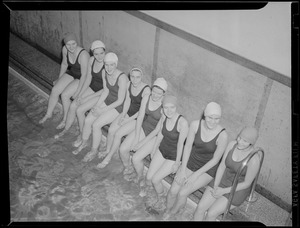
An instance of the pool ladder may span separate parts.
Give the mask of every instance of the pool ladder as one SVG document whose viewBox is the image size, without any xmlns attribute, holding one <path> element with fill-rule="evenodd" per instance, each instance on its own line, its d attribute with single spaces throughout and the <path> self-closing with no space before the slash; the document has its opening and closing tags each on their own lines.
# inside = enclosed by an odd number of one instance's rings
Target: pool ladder
<svg viewBox="0 0 300 228">
<path fill-rule="evenodd" d="M 252 203 L 256 201 L 258 199 L 256 198 L 255 200 L 254 193 L 255 189 L 259 175 L 264 158 L 264 151 L 262 148 L 258 147 L 241 165 L 238 170 L 236 174 L 234 179 L 232 188 L 231 189 L 227 205 L 226 209 L 223 215 L 222 220 L 225 220 L 229 212 L 236 189 L 238 182 L 238 180 L 242 172 L 247 165 L 251 158 L 256 154 L 260 152 L 261 152 L 260 163 L 259 169 L 255 178 L 252 184 L 252 186 L 250 194 L 248 199 L 245 200 L 249 203 Z"/>
</svg>

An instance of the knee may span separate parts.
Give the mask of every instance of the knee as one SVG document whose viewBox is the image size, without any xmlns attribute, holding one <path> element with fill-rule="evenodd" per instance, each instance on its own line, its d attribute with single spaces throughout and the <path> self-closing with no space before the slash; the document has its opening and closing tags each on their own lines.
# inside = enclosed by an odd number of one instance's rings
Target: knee
<svg viewBox="0 0 300 228">
<path fill-rule="evenodd" d="M 59 96 L 61 92 L 60 91 L 57 86 L 54 86 L 51 91 L 51 96 Z"/>
<path fill-rule="evenodd" d="M 168 193 L 169 196 L 173 198 L 175 198 L 177 196 L 178 192 L 179 191 L 171 187 Z"/>
<path fill-rule="evenodd" d="M 136 152 L 132 157 L 132 163 L 135 165 L 139 163 L 140 161 L 141 160 L 137 157 L 139 156 L 136 156 Z"/>
<path fill-rule="evenodd" d="M 65 92 L 62 92 L 61 95 L 62 100 L 66 100 L 66 101 L 70 99 L 71 96 L 69 96 L 71 95 Z"/>
<path fill-rule="evenodd" d="M 100 122 L 99 124 L 97 121 L 95 121 L 92 123 L 92 127 L 93 131 L 97 131 L 98 130 L 102 127 Z"/>
<path fill-rule="evenodd" d="M 151 181 L 154 186 L 158 185 L 161 181 L 161 179 L 155 176 L 153 176 L 151 180 Z"/>
<path fill-rule="evenodd" d="M 197 206 L 195 213 L 196 214 L 205 214 L 208 208 L 203 206 L 203 204 L 201 204 L 201 200 L 200 202 Z"/>
<path fill-rule="evenodd" d="M 113 135 L 117 136 L 117 128 L 113 126 L 110 126 L 108 130 L 108 134 L 113 136 Z"/>
<path fill-rule="evenodd" d="M 206 219 L 209 220 L 216 219 L 218 215 L 217 211 L 216 211 L 212 209 L 208 209 L 206 216 Z"/>
<path fill-rule="evenodd" d="M 187 197 L 189 195 L 186 189 L 182 188 L 181 188 L 178 193 L 178 196 L 181 197 Z"/>
<path fill-rule="evenodd" d="M 78 107 L 76 103 L 76 102 L 73 101 L 70 106 L 70 109 L 74 111 L 76 111 L 77 107 Z"/>
</svg>

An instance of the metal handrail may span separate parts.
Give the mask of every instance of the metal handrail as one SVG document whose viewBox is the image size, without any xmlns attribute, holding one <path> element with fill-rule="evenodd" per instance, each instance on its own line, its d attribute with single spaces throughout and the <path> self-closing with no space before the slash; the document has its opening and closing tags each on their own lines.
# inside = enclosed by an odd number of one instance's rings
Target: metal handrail
<svg viewBox="0 0 300 228">
<path fill-rule="evenodd" d="M 223 215 L 222 220 L 224 220 L 228 214 L 231 206 L 234 195 L 236 191 L 237 183 L 238 185 L 238 180 L 242 172 L 247 165 L 250 160 L 256 153 L 261 152 L 262 156 L 260 158 L 260 164 L 259 169 L 253 182 L 249 198 L 248 202 L 249 201 L 250 203 L 253 196 L 255 188 L 258 178 L 261 168 L 264 158 L 264 151 L 262 148 L 258 147 L 241 165 L 238 170 L 235 176 L 232 187 L 230 193 L 226 209 Z"/>
</svg>

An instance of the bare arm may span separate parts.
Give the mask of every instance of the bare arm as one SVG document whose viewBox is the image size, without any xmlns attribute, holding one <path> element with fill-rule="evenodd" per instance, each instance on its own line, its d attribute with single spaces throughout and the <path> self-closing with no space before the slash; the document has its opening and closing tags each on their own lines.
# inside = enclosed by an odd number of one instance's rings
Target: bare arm
<svg viewBox="0 0 300 228">
<path fill-rule="evenodd" d="M 161 131 L 163 126 L 163 122 L 164 122 L 166 118 L 164 114 L 163 116 L 164 116 L 161 122 L 160 123 L 159 132 L 155 140 L 155 143 L 153 149 L 151 153 L 153 155 L 157 150 L 163 138 L 162 132 Z"/>
<path fill-rule="evenodd" d="M 154 137 L 158 134 L 161 128 L 162 123 L 164 118 L 165 118 L 164 114 L 162 114 L 160 119 L 157 124 L 154 130 L 149 134 L 142 140 L 139 142 L 137 147 L 136 150 L 140 148 L 142 146 L 148 142 Z"/>
<path fill-rule="evenodd" d="M 187 137 L 185 147 L 184 145 L 184 150 L 183 154 L 182 163 L 181 167 L 182 171 L 185 171 L 187 166 L 187 163 L 189 159 L 192 147 L 195 139 L 195 135 L 196 135 L 198 128 L 199 123 L 200 125 L 200 120 L 194 120 L 196 121 L 192 121 L 192 124 L 191 122 Z"/>
<path fill-rule="evenodd" d="M 62 60 L 61 64 L 60 71 L 58 79 L 55 80 L 54 83 L 55 84 L 57 80 L 65 73 L 68 67 L 67 58 L 67 50 L 65 46 L 63 46 L 62 51 Z"/>
<path fill-rule="evenodd" d="M 218 143 L 216 150 L 214 153 L 213 158 L 210 160 L 203 166 L 192 175 L 200 176 L 204 173 L 205 173 L 219 162 L 222 157 L 227 146 L 227 142 L 228 136 L 226 132 L 227 131 L 224 131 L 220 133 L 220 134 L 217 141 Z"/>
<path fill-rule="evenodd" d="M 129 80 L 127 83 L 127 91 L 125 97 L 124 105 L 123 107 L 122 116 L 125 117 L 129 109 L 131 102 L 130 96 L 129 93 L 130 93 L 129 91 L 131 82 Z"/>
<path fill-rule="evenodd" d="M 140 136 L 140 133 L 143 121 L 145 116 L 145 112 L 147 107 L 146 106 L 149 99 L 149 94 L 143 97 L 140 108 L 138 114 L 137 120 L 135 128 L 135 138 L 133 144 L 132 142 L 132 147 L 131 149 L 137 144 Z"/>
<path fill-rule="evenodd" d="M 79 84 L 75 93 L 72 97 L 75 98 L 78 96 L 81 91 L 81 90 L 86 79 L 86 78 L 88 67 L 89 58 L 90 58 L 89 54 L 84 50 L 80 55 L 80 60 L 81 76 L 79 82 Z"/>
<path fill-rule="evenodd" d="M 176 163 L 180 164 L 180 160 L 182 156 L 183 150 L 183 146 L 184 142 L 187 137 L 189 128 L 188 123 L 186 119 L 182 117 L 180 117 L 179 122 L 179 132 L 180 132 L 178 141 L 177 146 L 177 150 Z"/>
<path fill-rule="evenodd" d="M 103 113 L 113 109 L 117 107 L 122 104 L 125 98 L 127 90 L 127 85 L 128 79 L 125 74 L 122 74 L 119 78 L 118 83 L 119 87 L 118 94 L 118 99 L 114 102 L 106 107 L 101 111 Z"/>
<path fill-rule="evenodd" d="M 247 170 L 244 181 L 237 184 L 236 191 L 242 190 L 247 188 L 250 187 L 250 186 L 255 178 L 258 172 L 260 164 L 260 159 L 258 154 L 255 154 L 248 163 L 247 168 Z M 225 193 L 230 193 L 231 189 L 231 187 L 229 187 L 224 189 Z"/>
<path fill-rule="evenodd" d="M 219 166 L 218 167 L 216 174 L 214 183 L 214 187 L 218 187 L 222 178 L 223 175 L 226 167 L 225 162 L 226 159 L 229 152 L 233 147 L 236 142 L 237 141 L 231 141 L 228 145 L 224 154 L 221 161 Z"/>
<path fill-rule="evenodd" d="M 81 97 L 79 96 L 83 96 L 82 95 L 90 85 L 92 80 L 92 73 L 91 75 L 92 69 L 92 64 L 94 60 L 94 59 L 93 55 L 92 58 L 91 56 L 88 62 L 87 71 L 86 78 L 84 82 L 81 90 L 78 96 Z"/>
</svg>

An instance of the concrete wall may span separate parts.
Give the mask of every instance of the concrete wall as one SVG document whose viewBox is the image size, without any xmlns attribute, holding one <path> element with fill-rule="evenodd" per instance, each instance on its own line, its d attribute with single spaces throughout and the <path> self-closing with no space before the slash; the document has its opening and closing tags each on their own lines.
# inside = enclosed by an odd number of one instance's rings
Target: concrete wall
<svg viewBox="0 0 300 228">
<path fill-rule="evenodd" d="M 169 90 L 179 98 L 180 110 L 189 121 L 199 118 L 206 103 L 213 100 L 220 103 L 224 113 L 222 123 L 230 135 L 230 139 L 233 139 L 244 125 L 256 125 L 260 130 L 260 136 L 257 145 L 265 149 L 265 159 L 258 183 L 290 205 L 292 200 L 291 192 L 291 91 L 290 87 L 272 80 L 264 75 L 236 63 L 160 28 L 156 27 L 155 23 L 149 23 L 144 20 L 122 11 L 73 11 L 52 12 L 42 11 L 12 11 L 11 16 L 11 31 L 17 34 L 23 38 L 40 46 L 56 56 L 60 57 L 61 43 L 64 33 L 73 31 L 78 35 L 80 42 L 87 50 L 94 39 L 100 39 L 107 45 L 107 51 L 114 51 L 119 57 L 119 68 L 127 73 L 133 65 L 142 66 L 146 74 L 145 81 L 150 83 L 157 77 L 165 77 L 169 83 Z"/>
</svg>

